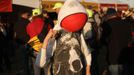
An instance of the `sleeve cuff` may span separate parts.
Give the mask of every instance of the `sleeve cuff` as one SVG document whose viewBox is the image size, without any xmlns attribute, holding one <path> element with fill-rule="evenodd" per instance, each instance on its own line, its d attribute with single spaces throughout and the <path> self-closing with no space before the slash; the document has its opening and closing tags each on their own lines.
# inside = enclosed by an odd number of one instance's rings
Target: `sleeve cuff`
<svg viewBox="0 0 134 75">
<path fill-rule="evenodd" d="M 92 60 L 91 58 L 91 54 L 88 54 L 90 55 L 86 56 L 86 61 L 87 65 L 91 65 L 91 60 Z"/>
</svg>

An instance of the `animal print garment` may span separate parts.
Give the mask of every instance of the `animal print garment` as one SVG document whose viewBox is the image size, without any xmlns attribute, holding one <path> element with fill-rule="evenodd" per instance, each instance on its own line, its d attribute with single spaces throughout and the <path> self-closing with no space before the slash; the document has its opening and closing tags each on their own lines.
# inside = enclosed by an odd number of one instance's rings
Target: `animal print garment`
<svg viewBox="0 0 134 75">
<path fill-rule="evenodd" d="M 82 74 L 83 66 L 82 60 L 81 59 L 83 58 L 81 58 L 83 55 L 81 51 L 81 47 L 80 45 L 81 45 L 79 41 L 80 41 L 80 34 L 79 32 L 75 33 L 68 32 L 61 30 L 58 34 L 57 39 L 56 37 L 57 42 L 56 49 L 54 53 L 53 60 L 54 58 L 53 67 L 53 71 L 54 75 L 83 75 L 85 74 Z"/>
</svg>

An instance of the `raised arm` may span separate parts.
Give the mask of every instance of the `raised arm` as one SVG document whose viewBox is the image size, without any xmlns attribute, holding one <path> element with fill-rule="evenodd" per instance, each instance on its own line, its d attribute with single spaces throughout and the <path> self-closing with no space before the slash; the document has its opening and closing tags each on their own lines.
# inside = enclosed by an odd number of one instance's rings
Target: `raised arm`
<svg viewBox="0 0 134 75">
<path fill-rule="evenodd" d="M 84 39 L 83 34 L 81 34 L 81 48 L 86 60 L 86 75 L 91 75 L 90 72 L 91 60 L 91 52 L 89 48 L 87 46 Z"/>
</svg>

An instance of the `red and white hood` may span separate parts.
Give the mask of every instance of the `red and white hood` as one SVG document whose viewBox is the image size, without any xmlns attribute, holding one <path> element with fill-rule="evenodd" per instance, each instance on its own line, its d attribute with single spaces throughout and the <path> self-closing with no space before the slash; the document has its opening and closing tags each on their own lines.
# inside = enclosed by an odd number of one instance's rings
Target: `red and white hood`
<svg viewBox="0 0 134 75">
<path fill-rule="evenodd" d="M 85 9 L 80 3 L 78 0 L 66 0 L 64 4 L 60 10 L 59 14 L 58 15 L 58 24 L 62 26 L 61 27 L 67 30 L 72 32 L 80 30 L 85 24 L 87 20 L 87 13 Z"/>
</svg>

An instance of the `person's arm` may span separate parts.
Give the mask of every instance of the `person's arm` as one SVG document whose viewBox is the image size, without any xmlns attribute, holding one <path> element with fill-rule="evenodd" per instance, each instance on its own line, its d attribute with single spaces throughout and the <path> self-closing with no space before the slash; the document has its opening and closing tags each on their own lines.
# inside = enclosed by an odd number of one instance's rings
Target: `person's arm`
<svg viewBox="0 0 134 75">
<path fill-rule="evenodd" d="M 42 48 L 46 49 L 47 46 L 50 39 L 55 35 L 57 31 L 52 29 L 50 29 L 48 33 L 43 42 Z"/>
<path fill-rule="evenodd" d="M 40 67 L 43 68 L 45 64 L 47 64 L 48 62 L 50 62 L 50 57 L 52 57 L 50 56 L 51 54 L 50 53 L 51 51 L 49 51 L 49 53 L 48 53 L 48 50 L 51 50 L 50 48 L 48 48 L 48 45 L 49 45 L 50 41 L 49 40 L 53 37 L 54 34 L 56 31 L 52 29 L 50 29 L 50 31 L 48 33 L 43 42 L 42 48 L 40 50 L 39 54 L 37 55 L 37 57 L 36 57 L 36 62 L 35 63 L 38 66 Z M 53 49 L 52 52 L 53 52 Z M 47 53 L 48 53 L 48 54 Z"/>
<path fill-rule="evenodd" d="M 87 46 L 84 39 L 83 35 L 81 33 L 81 45 L 82 51 L 85 57 L 86 62 L 85 60 L 86 64 L 86 75 L 91 75 L 90 71 L 91 61 L 91 54 L 90 50 Z"/>
<path fill-rule="evenodd" d="M 86 68 L 86 75 L 91 75 L 90 70 L 90 65 L 87 65 Z"/>
<path fill-rule="evenodd" d="M 56 24 L 58 25 L 55 25 L 53 29 L 50 29 L 47 35 L 44 40 L 42 48 L 46 49 L 48 42 L 53 36 L 54 38 L 56 34 L 60 29 L 61 31 L 61 29 L 60 25 Z"/>
</svg>

